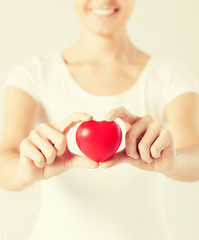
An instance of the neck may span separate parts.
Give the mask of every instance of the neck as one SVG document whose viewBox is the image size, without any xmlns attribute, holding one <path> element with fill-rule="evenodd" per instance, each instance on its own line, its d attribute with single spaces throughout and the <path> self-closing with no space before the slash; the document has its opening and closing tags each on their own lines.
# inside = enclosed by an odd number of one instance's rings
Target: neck
<svg viewBox="0 0 199 240">
<path fill-rule="evenodd" d="M 132 44 L 128 37 L 125 29 L 123 29 L 119 32 L 112 36 L 104 36 L 98 35 L 92 32 L 87 29 L 83 28 L 80 36 L 77 42 L 73 47 L 72 50 L 74 59 L 80 59 L 89 61 L 100 62 L 106 63 L 114 61 L 131 61 L 132 57 L 132 56 L 136 54 L 136 49 Z"/>
</svg>

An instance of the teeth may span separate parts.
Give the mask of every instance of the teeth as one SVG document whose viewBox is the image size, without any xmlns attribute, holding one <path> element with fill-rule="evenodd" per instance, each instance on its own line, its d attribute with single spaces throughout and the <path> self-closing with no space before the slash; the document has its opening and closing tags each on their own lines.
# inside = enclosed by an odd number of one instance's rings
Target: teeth
<svg viewBox="0 0 199 240">
<path fill-rule="evenodd" d="M 98 15 L 103 16 L 109 15 L 114 13 L 116 11 L 113 9 L 92 9 L 92 13 L 93 12 Z"/>
</svg>

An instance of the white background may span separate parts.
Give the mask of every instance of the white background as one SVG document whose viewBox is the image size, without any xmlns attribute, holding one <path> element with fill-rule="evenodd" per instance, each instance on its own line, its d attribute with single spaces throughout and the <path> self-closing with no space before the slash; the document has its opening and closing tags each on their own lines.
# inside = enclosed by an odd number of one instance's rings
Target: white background
<svg viewBox="0 0 199 240">
<path fill-rule="evenodd" d="M 72 0 L 5 0 L 7 1 L 0 0 L 0 87 L 1 91 L 0 120 L 0 126 L 2 130 L 3 116 L 3 96 L 2 87 L 8 73 L 11 68 L 20 61 L 33 55 L 42 55 L 54 51 L 65 49 L 73 44 L 79 35 L 80 25 L 79 21 L 74 12 Z M 189 66 L 199 79 L 199 73 L 198 60 L 199 50 L 198 46 L 199 40 L 199 13 L 198 15 L 199 4 L 199 0 L 137 0 L 135 11 L 128 24 L 128 31 L 133 43 L 146 52 L 150 54 L 170 58 L 176 57 L 182 60 Z M 21 192 L 10 192 L 0 188 L 0 239 L 7 240 L 26 240 L 37 215 L 40 197 L 39 192 L 39 184 Z M 199 182 L 191 183 L 180 182 L 168 179 L 166 186 L 166 191 L 167 207 L 169 219 L 176 240 L 199 240 Z"/>
</svg>

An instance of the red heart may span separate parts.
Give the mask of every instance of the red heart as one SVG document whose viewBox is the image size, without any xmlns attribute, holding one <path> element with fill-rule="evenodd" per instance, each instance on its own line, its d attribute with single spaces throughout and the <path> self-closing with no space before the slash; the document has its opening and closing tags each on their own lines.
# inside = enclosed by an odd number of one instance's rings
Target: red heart
<svg viewBox="0 0 199 240">
<path fill-rule="evenodd" d="M 96 121 L 92 120 L 90 121 L 86 121 L 80 124 L 80 125 L 77 130 L 76 135 L 76 141 L 78 146 L 83 153 L 89 158 L 97 162 L 101 162 L 105 161 L 109 158 L 116 152 L 120 145 L 122 140 L 122 132 L 120 127 L 116 122 L 112 121 Z"/>
</svg>

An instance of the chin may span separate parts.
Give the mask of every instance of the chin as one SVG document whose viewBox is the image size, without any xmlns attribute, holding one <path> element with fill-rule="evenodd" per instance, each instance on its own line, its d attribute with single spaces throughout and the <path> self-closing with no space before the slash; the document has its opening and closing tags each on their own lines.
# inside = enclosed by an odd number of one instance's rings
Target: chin
<svg viewBox="0 0 199 240">
<path fill-rule="evenodd" d="M 116 29 L 104 27 L 105 28 L 101 27 L 97 28 L 96 26 L 94 27 L 90 27 L 92 26 L 88 27 L 87 25 L 87 29 L 94 34 L 95 34 L 102 37 L 112 37 L 119 32 L 119 28 L 118 27 L 116 31 Z"/>
<path fill-rule="evenodd" d="M 99 36 L 100 37 L 104 37 L 109 38 L 113 37 L 116 33 L 108 31 L 92 31 L 94 34 Z"/>
</svg>

